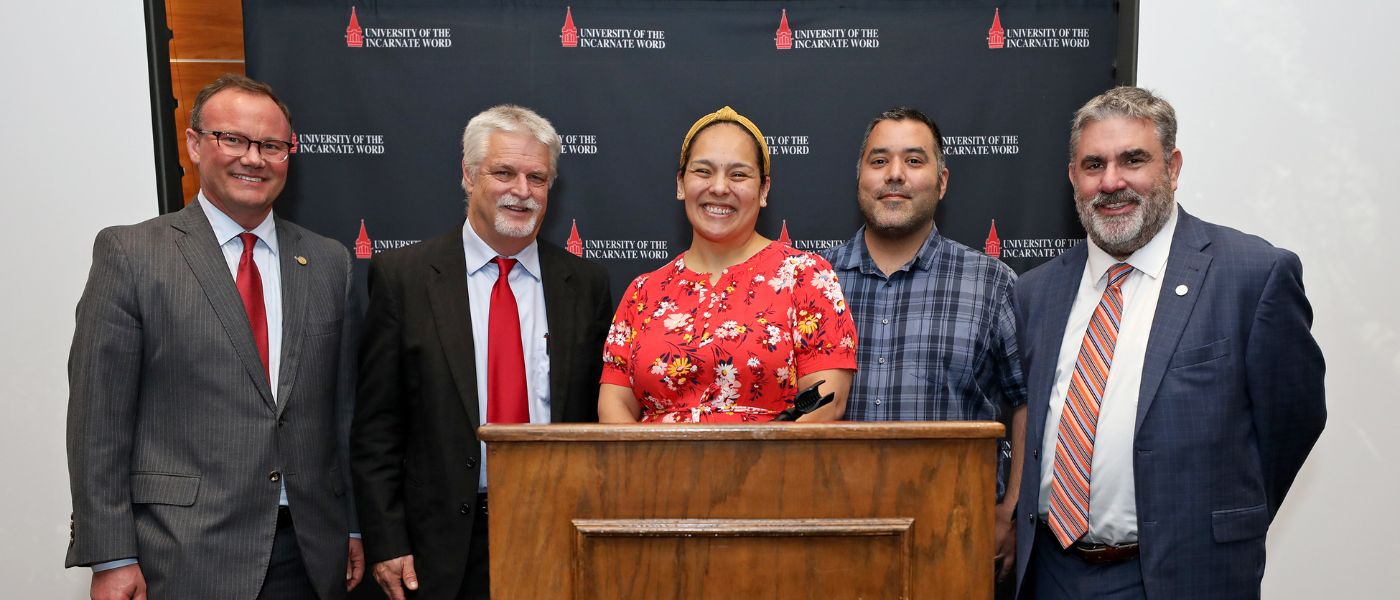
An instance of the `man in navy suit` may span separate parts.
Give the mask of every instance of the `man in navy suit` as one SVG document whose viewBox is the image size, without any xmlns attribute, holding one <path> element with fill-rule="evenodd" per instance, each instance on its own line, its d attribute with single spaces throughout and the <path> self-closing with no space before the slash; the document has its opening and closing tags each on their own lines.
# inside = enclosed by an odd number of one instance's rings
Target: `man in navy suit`
<svg viewBox="0 0 1400 600">
<path fill-rule="evenodd" d="M 1028 388 L 1029 418 L 1018 518 L 1017 563 L 1019 588 L 1024 598 L 1257 598 L 1264 569 L 1266 531 L 1325 423 L 1324 360 L 1310 333 L 1311 310 L 1303 290 L 1299 258 L 1259 238 L 1196 219 L 1174 202 L 1183 156 L 1175 146 L 1176 120 L 1172 106 L 1144 89 L 1120 86 L 1089 101 L 1073 117 L 1068 172 L 1088 241 L 1022 276 L 1017 286 L 1017 316 Z"/>
</svg>

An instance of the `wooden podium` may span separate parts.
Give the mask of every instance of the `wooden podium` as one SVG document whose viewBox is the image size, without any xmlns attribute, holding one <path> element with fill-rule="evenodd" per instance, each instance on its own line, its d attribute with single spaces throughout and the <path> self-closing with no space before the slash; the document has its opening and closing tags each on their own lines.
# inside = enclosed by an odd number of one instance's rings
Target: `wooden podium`
<svg viewBox="0 0 1400 600">
<path fill-rule="evenodd" d="M 1003 426 L 993 422 L 923 422 L 711 425 L 485 425 L 478 433 L 487 444 L 492 598 L 496 600 L 739 599 L 979 599 L 992 598 L 996 439 L 1003 435 Z"/>
</svg>

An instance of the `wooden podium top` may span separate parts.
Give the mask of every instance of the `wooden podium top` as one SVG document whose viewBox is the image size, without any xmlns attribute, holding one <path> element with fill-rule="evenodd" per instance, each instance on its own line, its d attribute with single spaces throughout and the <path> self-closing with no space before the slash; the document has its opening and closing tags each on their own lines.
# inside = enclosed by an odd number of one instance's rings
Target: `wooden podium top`
<svg viewBox="0 0 1400 600">
<path fill-rule="evenodd" d="M 1004 436 L 1004 425 L 994 421 L 938 422 L 852 422 L 709 424 L 584 424 L 514 425 L 486 424 L 478 430 L 479 439 L 488 442 L 573 441 L 666 441 L 742 440 L 761 441 L 818 440 L 972 439 L 997 438 Z"/>
</svg>

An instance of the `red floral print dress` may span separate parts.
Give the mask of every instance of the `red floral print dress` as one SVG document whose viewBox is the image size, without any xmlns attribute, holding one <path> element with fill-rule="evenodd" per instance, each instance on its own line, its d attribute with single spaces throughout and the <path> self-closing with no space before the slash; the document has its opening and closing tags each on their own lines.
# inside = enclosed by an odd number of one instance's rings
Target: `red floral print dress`
<svg viewBox="0 0 1400 600">
<path fill-rule="evenodd" d="M 640 402 L 643 422 L 722 422 L 767 421 L 792 404 L 800 376 L 826 369 L 856 369 L 856 331 L 833 269 L 825 259 L 773 242 L 745 261 L 721 272 L 717 283 L 711 284 L 708 276 L 686 268 L 684 253 L 659 270 L 637 277 L 627 289 L 610 328 L 605 347 L 602 382 L 631 388 Z"/>
</svg>

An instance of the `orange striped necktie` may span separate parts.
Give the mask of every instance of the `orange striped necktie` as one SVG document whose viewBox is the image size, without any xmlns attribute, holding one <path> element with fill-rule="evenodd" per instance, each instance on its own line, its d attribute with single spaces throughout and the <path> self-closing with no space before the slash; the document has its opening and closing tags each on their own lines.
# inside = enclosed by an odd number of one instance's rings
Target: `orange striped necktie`
<svg viewBox="0 0 1400 600">
<path fill-rule="evenodd" d="M 1126 263 L 1117 263 L 1108 270 L 1108 284 L 1092 316 L 1079 352 L 1059 423 L 1047 523 L 1062 547 L 1067 548 L 1088 531 L 1088 521 L 1092 460 L 1098 419 L 1104 391 L 1112 362 L 1122 315 L 1123 301 L 1121 286 L 1134 267 Z"/>
</svg>

